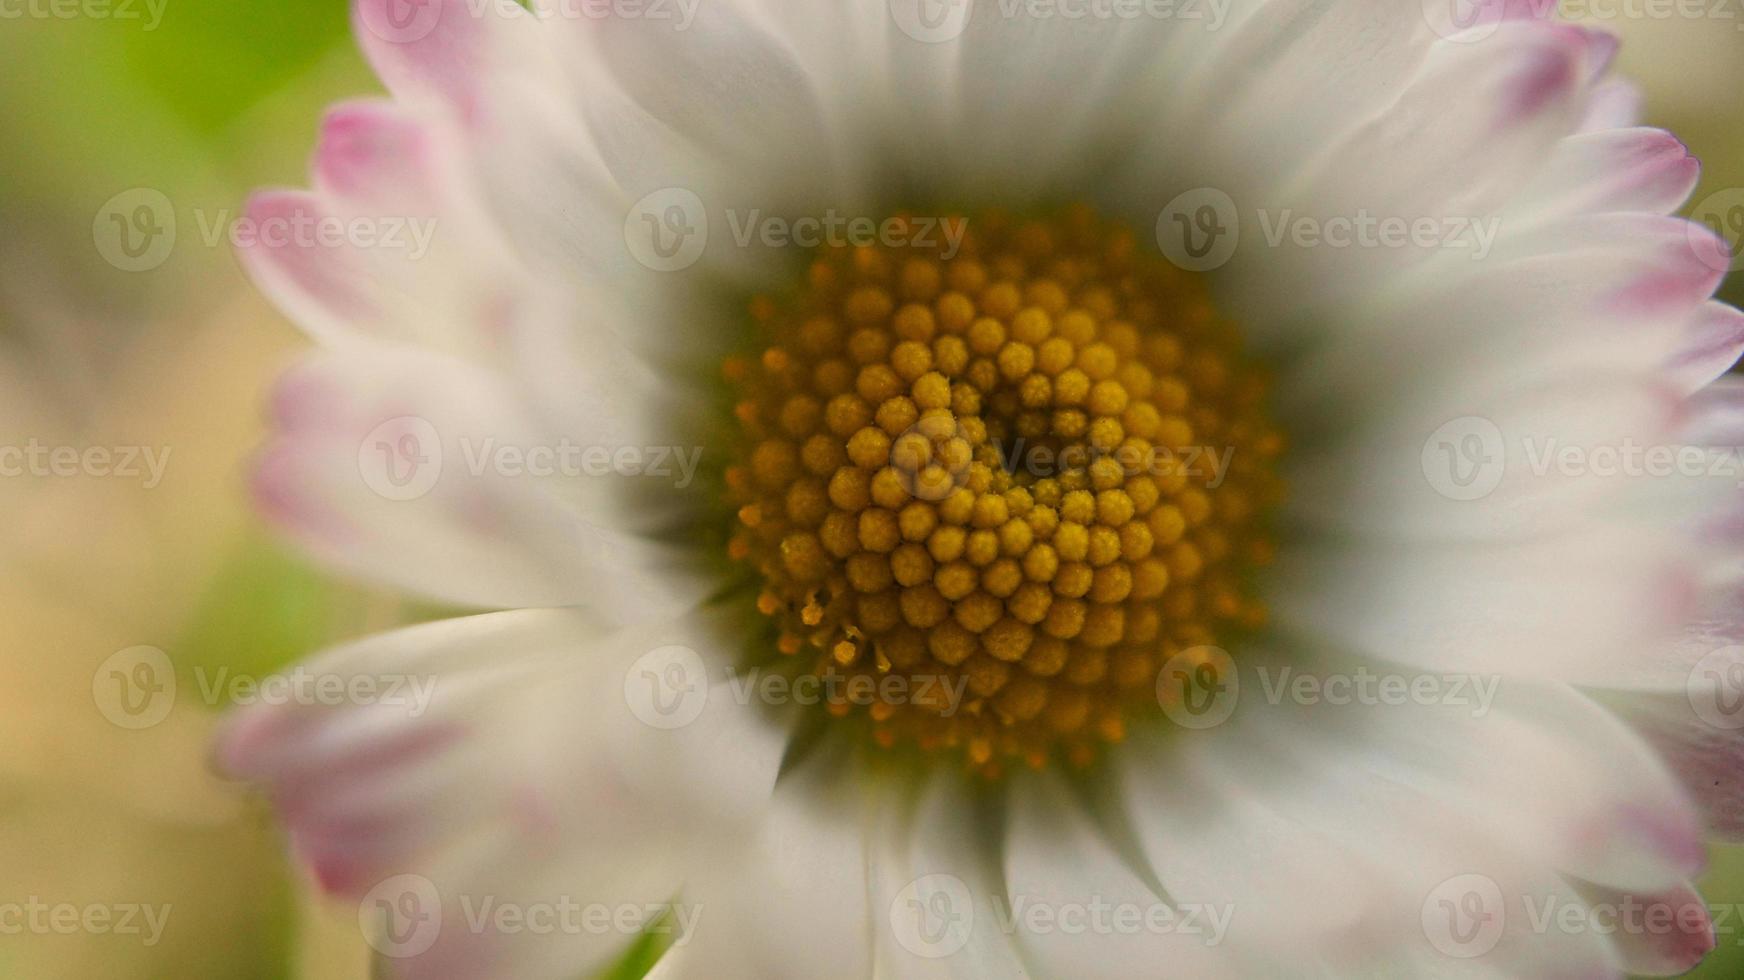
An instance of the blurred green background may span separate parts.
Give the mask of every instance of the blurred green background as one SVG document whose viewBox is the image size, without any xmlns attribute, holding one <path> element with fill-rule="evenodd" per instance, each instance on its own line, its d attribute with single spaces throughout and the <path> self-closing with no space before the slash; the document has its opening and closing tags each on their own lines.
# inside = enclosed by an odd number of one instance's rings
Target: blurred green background
<svg viewBox="0 0 1744 980">
<path fill-rule="evenodd" d="M 330 101 L 379 89 L 353 47 L 342 0 L 141 0 L 113 2 L 108 16 L 0 18 L 0 355 L 0 427 L 8 439 L 59 432 L 91 444 L 173 446 L 174 463 L 157 489 L 123 481 L 0 482 L 0 619 L 9 625 L 0 649 L 0 901 L 33 896 L 71 904 L 170 903 L 175 911 L 160 943 L 146 948 L 136 936 L 0 937 L 0 980 L 175 978 L 365 978 L 370 970 L 353 909 L 324 905 L 284 862 L 266 816 L 212 779 L 204 763 L 215 710 L 184 697 L 164 722 L 141 732 L 119 729 L 94 709 L 92 676 L 111 653 L 143 644 L 164 649 L 180 675 L 216 667 L 260 675 L 334 639 L 392 625 L 412 614 L 392 597 L 332 581 L 283 552 L 249 517 L 239 489 L 267 384 L 304 342 L 247 287 L 227 246 L 207 244 L 200 230 L 234 215 L 247 191 L 261 185 L 301 185 L 320 110 Z M 1708 165 L 1702 195 L 1744 183 L 1744 31 L 1729 20 L 1612 22 L 1626 40 L 1623 67 L 1646 84 L 1650 121 L 1677 130 Z M 102 258 L 92 225 L 113 195 L 135 188 L 156 188 L 173 203 L 180 235 L 167 261 L 149 272 L 123 272 Z M 1715 903 L 1744 903 L 1744 849 L 1718 851 L 1706 894 Z M 1744 977 L 1744 933 L 1733 932 L 1697 976 Z M 1734 277 L 1726 295 L 1744 301 L 1744 277 Z"/>
</svg>

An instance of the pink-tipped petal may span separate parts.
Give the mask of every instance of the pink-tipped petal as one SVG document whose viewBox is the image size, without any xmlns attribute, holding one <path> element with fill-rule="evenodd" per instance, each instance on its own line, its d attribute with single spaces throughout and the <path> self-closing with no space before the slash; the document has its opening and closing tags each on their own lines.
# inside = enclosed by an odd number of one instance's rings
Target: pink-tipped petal
<svg viewBox="0 0 1744 980">
<path fill-rule="evenodd" d="M 1744 355 L 1744 312 L 1723 303 L 1713 302 L 1703 307 L 1690 322 L 1685 337 L 1686 345 L 1671 358 L 1667 366 L 1686 391 L 1695 392 L 1727 373 Z"/>
</svg>

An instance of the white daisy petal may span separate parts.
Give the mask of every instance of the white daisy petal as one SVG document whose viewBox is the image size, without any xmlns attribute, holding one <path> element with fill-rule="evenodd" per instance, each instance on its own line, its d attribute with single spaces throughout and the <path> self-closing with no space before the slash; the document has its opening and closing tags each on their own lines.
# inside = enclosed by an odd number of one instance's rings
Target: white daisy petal
<svg viewBox="0 0 1744 980">
<path fill-rule="evenodd" d="M 1524 218 L 1617 212 L 1672 213 L 1684 204 L 1700 178 L 1701 167 L 1683 143 L 1666 131 L 1648 128 L 1619 128 L 1580 134 L 1563 139 L 1543 169 L 1519 198 L 1519 206 L 1532 209 Z M 1510 232 L 1517 231 L 1510 220 Z"/>
<path fill-rule="evenodd" d="M 1618 78 L 1608 80 L 1595 88 L 1587 113 L 1580 128 L 1581 132 L 1593 132 L 1638 126 L 1644 115 L 1643 109 L 1644 97 L 1639 87 L 1629 79 Z"/>
<path fill-rule="evenodd" d="M 1389 111 L 1379 114 L 1328 144 L 1305 148 L 1302 169 L 1277 187 L 1255 189 L 1250 206 L 1284 209 L 1322 221 L 1361 212 L 1407 219 L 1477 217 L 1489 214 L 1518 192 L 1582 109 L 1591 65 L 1589 33 L 1569 26 L 1529 23 L 1503 30 L 1484 44 L 1437 44 Z M 1304 305 L 1318 306 L 1374 284 L 1420 257 L 1420 249 L 1294 250 L 1285 262 L 1265 259 L 1270 250 L 1263 235 L 1249 235 L 1230 270 L 1241 272 L 1242 314 L 1260 342 L 1269 343 L 1267 323 L 1289 323 Z"/>
<path fill-rule="evenodd" d="M 396 98 L 416 104 L 439 106 L 465 120 L 480 112 L 485 77 L 506 73 L 529 73 L 551 78 L 556 74 L 550 57 L 541 55 L 537 23 L 530 12 L 516 4 L 480 4 L 462 0 L 434 0 L 410 10 L 389 0 L 352 0 L 354 32 L 372 66 Z"/>
<path fill-rule="evenodd" d="M 1698 311 L 1688 325 L 1684 344 L 1672 357 L 1667 366 L 1686 391 L 1694 393 L 1718 380 L 1744 356 L 1744 312 L 1720 303 L 1708 303 Z"/>
<path fill-rule="evenodd" d="M 886 786 L 877 806 L 870 835 L 872 851 L 868 870 L 875 980 L 900 978 L 1028 980 L 1033 974 L 1023 961 L 1011 936 L 999 929 L 995 900 L 1004 895 L 992 842 L 977 831 L 976 823 L 963 817 L 977 804 L 968 787 L 951 772 L 940 770 L 930 776 L 916 794 L 899 785 Z"/>
<path fill-rule="evenodd" d="M 686 887 L 686 900 L 696 903 L 705 916 L 694 941 L 663 956 L 659 976 L 672 979 L 729 975 L 766 977 L 781 980 L 830 976 L 865 978 L 872 976 L 871 935 L 884 911 L 869 907 L 865 795 L 850 774 L 856 760 L 844 752 L 824 750 L 804 760 L 781 778 L 769 807 L 769 817 L 748 840 L 706 863 Z"/>
<path fill-rule="evenodd" d="M 1732 721 L 1722 708 L 1737 696 L 1737 685 L 1723 677 L 1705 679 L 1693 668 L 1684 675 L 1688 688 L 1661 693 L 1601 694 L 1604 699 L 1649 742 L 1678 776 L 1686 792 L 1700 804 L 1708 833 L 1715 838 L 1728 841 L 1744 840 L 1744 773 L 1744 730 L 1722 726 Z M 1702 671 L 1738 670 L 1739 657 L 1722 658 L 1702 667 Z M 1704 717 L 1694 709 L 1694 705 L 1702 705 L 1708 716 Z"/>
<path fill-rule="evenodd" d="M 759 25 L 746 3 L 730 0 L 698 6 L 695 23 L 684 29 L 650 19 L 615 16 L 581 25 L 589 32 L 592 51 L 626 93 L 655 120 L 695 147 L 716 174 L 725 168 L 736 177 L 734 206 L 759 206 L 779 211 L 782 202 L 816 200 L 819 187 L 836 187 L 830 132 L 817 94 L 805 72 L 776 36 Z"/>
<path fill-rule="evenodd" d="M 1386 731 L 1368 728 L 1377 716 L 1371 711 L 1351 718 L 1353 742 L 1336 752 L 1309 735 L 1323 715 L 1305 713 L 1293 722 L 1262 712 L 1251 727 L 1219 729 L 1204 750 L 1173 751 L 1184 766 L 1124 766 L 1128 811 L 1159 877 L 1178 902 L 1190 894 L 1210 895 L 1237 908 L 1230 944 L 1247 956 L 1263 951 L 1297 969 L 1334 975 L 1416 976 L 1422 964 L 1444 961 L 1465 951 L 1428 927 L 1440 898 L 1460 901 L 1470 883 L 1484 882 L 1494 891 L 1486 907 L 1499 915 L 1500 928 L 1473 964 L 1474 976 L 1541 975 L 1552 965 L 1598 976 L 1614 973 L 1614 952 L 1598 934 L 1533 929 L 1533 913 L 1565 906 L 1586 908 L 1542 858 L 1524 856 L 1515 848 L 1535 844 L 1514 839 L 1506 821 L 1507 797 L 1493 797 L 1475 810 L 1442 792 L 1452 784 L 1413 769 L 1427 758 L 1405 743 L 1391 745 Z M 1202 856 L 1226 857 L 1239 847 L 1272 873 Z M 1464 761 L 1482 768 L 1503 766 L 1480 744 Z M 1427 738 L 1420 714 L 1411 710 L 1398 718 Z M 1443 733 L 1451 762 L 1461 735 L 1451 728 Z M 1473 817 L 1487 809 L 1489 822 Z"/>
<path fill-rule="evenodd" d="M 1581 893 L 1592 903 L 1594 924 L 1611 930 L 1610 937 L 1617 947 L 1625 971 L 1632 976 L 1677 976 L 1691 971 L 1716 944 L 1715 930 L 1709 907 L 1692 885 L 1685 883 L 1663 891 L 1645 894 L 1582 886 Z"/>
<path fill-rule="evenodd" d="M 1191 35 L 1203 43 L 1215 43 L 1207 26 L 1182 19 L 1143 17 L 1133 19 L 1033 16 L 1021 10 L 1009 15 L 1000 3 L 974 5 L 959 42 L 953 104 L 957 112 L 950 134 L 954 169 L 963 176 L 966 190 L 993 177 L 1017 200 L 1052 191 L 1065 175 L 1084 172 L 1129 128 L 1148 127 L 1161 112 L 1167 89 L 1143 83 L 1168 63 L 1161 53 L 1182 48 L 1183 35 Z"/>
<path fill-rule="evenodd" d="M 1040 976 L 1229 978 L 1240 975 L 1235 958 L 1221 950 L 1225 929 L 1239 911 L 1234 905 L 1177 907 L 1146 884 L 1113 849 L 1106 832 L 1089 821 L 1082 799 L 1074 798 L 1057 777 L 1021 778 L 1013 787 L 1005 849 L 1006 917 Z"/>
<path fill-rule="evenodd" d="M 358 574 L 384 580 L 452 602 L 478 606 L 587 605 L 615 618 L 656 617 L 683 609 L 697 597 L 660 546 L 628 535 L 601 503 L 588 508 L 585 487 L 498 465 L 497 447 L 556 447 L 559 437 L 528 416 L 504 386 L 476 367 L 438 355 L 406 350 L 378 350 L 313 358 L 281 383 L 275 408 L 277 435 L 258 460 L 252 487 L 266 515 L 316 553 Z M 611 441 L 574 430 L 573 446 L 612 446 Z"/>
<path fill-rule="evenodd" d="M 488 917 L 492 906 L 561 908 L 564 902 L 619 908 L 675 899 L 687 862 L 675 840 L 706 853 L 767 803 L 782 745 L 769 725 L 720 692 L 709 695 L 692 724 L 668 730 L 651 726 L 624 694 L 643 653 L 698 640 L 698 623 L 675 624 L 605 635 L 576 612 L 525 610 L 412 627 L 337 649 L 300 669 L 290 690 L 354 692 L 344 698 L 299 696 L 268 700 L 230 719 L 217 751 L 226 773 L 261 784 L 278 805 L 293 844 L 328 890 L 351 898 L 378 896 L 378 885 L 409 880 L 440 895 L 440 932 L 427 952 L 403 945 L 387 951 L 401 976 L 567 977 L 614 957 L 635 937 L 611 930 L 568 928 L 523 934 Z"/>
</svg>

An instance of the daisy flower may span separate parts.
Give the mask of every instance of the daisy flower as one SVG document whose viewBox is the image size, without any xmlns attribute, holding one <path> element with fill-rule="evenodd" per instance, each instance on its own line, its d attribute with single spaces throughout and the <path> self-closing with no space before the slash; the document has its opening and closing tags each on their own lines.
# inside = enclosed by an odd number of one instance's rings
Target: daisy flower
<svg viewBox="0 0 1744 980">
<path fill-rule="evenodd" d="M 1709 299 L 1735 258 L 1715 231 L 1671 216 L 1696 184 L 1697 164 L 1671 135 L 1635 125 L 1636 91 L 1607 73 L 1616 42 L 1518 3 L 1244 0 L 1207 4 L 765 0 L 628 3 L 357 0 L 357 36 L 391 97 L 336 106 L 323 125 L 310 189 L 254 197 L 242 257 L 259 286 L 320 344 L 281 384 L 254 486 L 263 512 L 323 562 L 475 613 L 354 642 L 302 667 L 312 692 L 234 716 L 218 747 L 223 768 L 264 788 L 323 887 L 357 901 L 366 934 L 393 976 L 571 978 L 595 975 L 652 940 L 658 977 L 1610 976 L 1687 970 L 1714 944 L 1709 914 L 1692 886 L 1707 838 L 1741 835 L 1737 521 L 1739 389 L 1720 378 L 1744 348 L 1744 316 Z"/>
</svg>

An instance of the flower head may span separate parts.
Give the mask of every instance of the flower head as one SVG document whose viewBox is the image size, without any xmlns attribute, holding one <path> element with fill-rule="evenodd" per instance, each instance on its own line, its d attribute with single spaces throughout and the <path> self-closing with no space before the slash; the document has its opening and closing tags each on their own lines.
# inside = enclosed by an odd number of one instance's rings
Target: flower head
<svg viewBox="0 0 1744 980">
<path fill-rule="evenodd" d="M 220 745 L 223 765 L 275 797 L 296 848 L 330 890 L 361 899 L 371 940 L 403 976 L 574 977 L 604 968 L 643 930 L 674 934 L 660 976 L 891 976 L 1614 975 L 1687 969 L 1713 944 L 1693 876 L 1704 836 L 1737 835 L 1739 607 L 1724 551 L 1736 537 L 1735 387 L 1718 379 L 1744 349 L 1744 316 L 1708 300 L 1733 258 L 1717 235 L 1670 215 L 1695 186 L 1696 164 L 1669 134 L 1634 126 L 1632 90 L 1606 74 L 1615 41 L 1508 2 L 1461 13 L 1435 4 L 1241 2 L 1190 17 L 1176 6 L 858 0 L 499 6 L 358 0 L 358 35 L 393 98 L 337 107 L 324 125 L 311 191 L 259 194 L 249 208 L 264 234 L 243 255 L 260 286 L 323 345 L 282 384 L 255 488 L 265 512 L 314 553 L 347 570 L 488 613 L 360 640 L 315 662 L 317 675 L 429 678 L 430 701 L 274 706 L 238 715 Z M 1669 924 L 1608 931 L 1541 925 L 1626 906 Z M 594 930 L 566 908 L 641 909 Z M 395 248 L 392 223 L 434 232 Z"/>
</svg>

